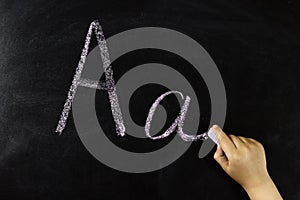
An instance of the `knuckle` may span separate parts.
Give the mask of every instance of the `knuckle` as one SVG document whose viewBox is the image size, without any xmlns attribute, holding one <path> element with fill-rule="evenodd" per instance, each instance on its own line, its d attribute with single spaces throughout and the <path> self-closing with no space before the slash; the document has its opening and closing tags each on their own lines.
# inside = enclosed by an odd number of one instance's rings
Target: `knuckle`
<svg viewBox="0 0 300 200">
<path fill-rule="evenodd" d="M 264 148 L 262 144 L 259 142 L 255 140 L 254 139 L 254 144 L 258 147 L 262 149 Z"/>
<path fill-rule="evenodd" d="M 252 151 L 257 148 L 257 144 L 253 143 L 249 143 L 248 146 L 247 150 L 250 151 Z"/>
<path fill-rule="evenodd" d="M 213 157 L 216 161 L 218 158 L 217 153 L 216 155 L 215 153 Z"/>
<path fill-rule="evenodd" d="M 237 136 L 231 134 L 228 136 L 232 139 L 236 137 Z"/>
<path fill-rule="evenodd" d="M 264 151 L 264 146 L 260 143 L 258 143 L 258 147 L 263 151 Z"/>
<path fill-rule="evenodd" d="M 240 136 L 237 136 L 237 138 L 238 138 L 243 141 L 244 141 L 244 137 Z"/>
</svg>

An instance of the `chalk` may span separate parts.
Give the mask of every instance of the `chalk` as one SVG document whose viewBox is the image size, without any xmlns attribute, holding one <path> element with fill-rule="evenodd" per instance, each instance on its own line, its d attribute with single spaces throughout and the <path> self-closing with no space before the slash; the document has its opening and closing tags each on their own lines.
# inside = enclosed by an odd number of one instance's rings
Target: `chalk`
<svg viewBox="0 0 300 200">
<path fill-rule="evenodd" d="M 76 71 L 72 81 L 72 83 L 68 92 L 67 99 L 64 105 L 63 110 L 56 128 L 56 132 L 60 135 L 65 128 L 66 124 L 78 86 L 81 86 L 95 89 L 106 90 L 108 91 L 111 108 L 114 119 L 116 126 L 116 131 L 118 135 L 125 136 L 125 127 L 123 122 L 122 115 L 119 105 L 116 89 L 115 82 L 113 78 L 113 72 L 110 61 L 109 54 L 106 42 L 102 28 L 98 20 L 96 20 L 91 23 L 87 33 L 84 45 Z M 96 36 L 98 46 L 100 50 L 100 55 L 102 60 L 106 81 L 104 82 L 100 81 L 96 81 L 83 78 L 81 76 L 87 57 L 91 39 L 93 32 Z"/>
<path fill-rule="evenodd" d="M 218 140 L 215 134 L 212 129 L 211 127 L 208 132 L 208 136 L 212 141 L 218 145 Z"/>
</svg>

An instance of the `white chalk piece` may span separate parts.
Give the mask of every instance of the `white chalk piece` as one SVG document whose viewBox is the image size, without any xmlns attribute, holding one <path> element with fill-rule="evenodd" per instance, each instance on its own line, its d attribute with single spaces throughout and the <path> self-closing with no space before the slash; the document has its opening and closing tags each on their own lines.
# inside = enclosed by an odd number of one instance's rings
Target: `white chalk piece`
<svg viewBox="0 0 300 200">
<path fill-rule="evenodd" d="M 211 127 L 208 132 L 208 135 L 211 140 L 215 143 L 218 144 L 218 140 L 215 134 L 212 129 Z"/>
</svg>

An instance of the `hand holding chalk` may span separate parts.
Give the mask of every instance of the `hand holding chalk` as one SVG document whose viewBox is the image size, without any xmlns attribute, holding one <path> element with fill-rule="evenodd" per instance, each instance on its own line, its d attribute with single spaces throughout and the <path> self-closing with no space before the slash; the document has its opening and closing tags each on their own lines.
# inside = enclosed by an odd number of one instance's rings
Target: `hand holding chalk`
<svg viewBox="0 0 300 200">
<path fill-rule="evenodd" d="M 276 187 L 270 177 L 267 170 L 266 165 L 266 161 L 264 149 L 262 145 L 256 140 L 239 136 L 230 135 L 228 136 L 224 133 L 220 127 L 215 124 L 211 129 L 210 134 L 214 133 L 219 143 L 218 147 L 214 155 L 214 159 L 216 160 L 226 173 L 236 181 L 245 189 L 249 196 L 253 200 L 261 200 L 259 199 L 268 200 L 273 200 L 282 199 Z M 214 141 L 213 136 L 211 137 Z"/>
</svg>

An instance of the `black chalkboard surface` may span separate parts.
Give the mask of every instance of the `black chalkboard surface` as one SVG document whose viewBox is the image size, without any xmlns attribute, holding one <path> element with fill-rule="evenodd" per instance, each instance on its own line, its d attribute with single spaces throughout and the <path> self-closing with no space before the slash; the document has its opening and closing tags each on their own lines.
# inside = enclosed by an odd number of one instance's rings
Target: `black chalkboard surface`
<svg viewBox="0 0 300 200">
<path fill-rule="evenodd" d="M 300 150 L 299 146 L 300 108 L 300 19 L 298 2 L 291 0 L 274 1 L 222 0 L 213 1 L 205 0 L 140 1 L 136 0 L 85 1 L 81 0 L 71 1 L 1 0 L 0 5 L 0 90 L 0 199 L 200 199 L 248 199 L 247 195 L 238 184 L 226 175 L 213 159 L 213 150 L 203 159 L 198 159 L 198 152 L 202 142 L 194 142 L 181 157 L 169 166 L 153 172 L 137 174 L 121 172 L 110 168 L 96 160 L 86 149 L 79 139 L 70 114 L 66 128 L 60 137 L 55 131 L 81 52 L 88 27 L 93 20 L 99 19 L 107 38 L 125 30 L 141 27 L 164 27 L 184 33 L 201 44 L 214 60 L 223 78 L 227 97 L 227 111 L 224 130 L 234 134 L 255 138 L 265 146 L 269 172 L 285 199 L 300 199 Z M 120 66 L 130 67 L 152 62 L 157 62 L 172 66 L 188 65 L 185 61 L 167 52 L 156 51 L 150 50 L 132 52 L 113 63 L 113 67 Z M 168 142 L 167 140 L 161 144 L 153 142 L 117 138 L 114 142 L 123 147 L 135 151 L 150 151 Z M 145 119 L 147 112 L 142 105 L 151 105 L 141 102 L 142 94 L 135 93 L 136 102 L 130 103 L 136 124 Z M 203 131 L 207 129 L 210 110 L 203 109 L 203 116 L 199 129 Z M 209 101 L 203 100 L 202 106 L 209 105 Z M 152 90 L 145 85 L 143 91 Z M 166 89 L 158 87 L 158 92 Z M 121 75 L 115 72 L 116 79 Z M 106 111 L 107 118 L 112 117 Z M 97 46 L 94 40 L 92 46 Z"/>
</svg>

